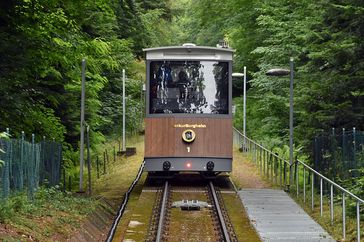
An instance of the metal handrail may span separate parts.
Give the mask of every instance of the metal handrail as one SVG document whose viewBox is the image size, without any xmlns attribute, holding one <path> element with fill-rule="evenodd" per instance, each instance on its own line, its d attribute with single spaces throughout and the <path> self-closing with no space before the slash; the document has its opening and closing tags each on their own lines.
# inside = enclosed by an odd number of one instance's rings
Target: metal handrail
<svg viewBox="0 0 364 242">
<path fill-rule="evenodd" d="M 312 174 L 311 187 L 311 203 L 312 211 L 314 208 L 314 188 L 315 174 L 320 180 L 320 215 L 323 216 L 323 181 L 327 182 L 330 186 L 330 215 L 332 225 L 334 220 L 334 188 L 342 192 L 342 235 L 344 240 L 346 237 L 346 204 L 345 206 L 346 195 L 356 201 L 357 239 L 357 241 L 360 241 L 360 204 L 364 204 L 364 200 L 355 195 L 330 179 L 321 174 L 305 163 L 297 159 L 292 165 L 286 160 L 267 149 L 253 140 L 245 136 L 238 130 L 234 126 L 234 130 L 239 136 L 239 144 L 241 136 L 243 139 L 243 151 L 252 152 L 252 143 L 254 146 L 254 155 L 253 159 L 260 168 L 260 172 L 269 177 L 269 175 L 273 183 L 274 177 L 277 184 L 277 176 L 280 175 L 280 185 L 283 186 L 288 185 L 286 182 L 287 172 L 293 172 L 293 168 L 295 168 L 296 178 L 296 193 L 299 197 L 299 174 L 298 165 L 302 165 L 303 169 L 303 198 L 306 203 L 306 170 Z M 277 172 L 277 160 L 283 161 L 284 163 L 284 169 L 282 170 L 282 166 Z M 276 158 L 277 159 L 272 161 L 268 155 Z M 282 183 L 282 172 L 284 177 L 284 183 Z M 290 169 L 285 169 L 288 164 Z M 260 150 L 258 155 L 257 147 Z M 278 165 L 282 165 L 280 162 Z"/>
<path fill-rule="evenodd" d="M 364 204 L 364 200 L 358 197 L 352 193 L 336 183 L 318 172 L 305 163 L 297 159 L 296 162 L 300 163 L 301 164 L 312 172 L 314 173 L 321 178 L 325 180 L 329 183 L 331 184 L 338 189 L 345 193 L 349 195 L 356 200 Z"/>
</svg>

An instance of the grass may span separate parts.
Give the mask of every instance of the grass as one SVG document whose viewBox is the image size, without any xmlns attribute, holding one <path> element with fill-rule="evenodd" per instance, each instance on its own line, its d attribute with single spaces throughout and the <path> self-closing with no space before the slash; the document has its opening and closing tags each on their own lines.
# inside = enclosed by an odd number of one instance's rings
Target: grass
<svg viewBox="0 0 364 242">
<path fill-rule="evenodd" d="M 325 195 L 323 198 L 323 212 L 321 218 L 320 211 L 320 198 L 316 193 L 314 196 L 314 210 L 312 210 L 311 205 L 311 195 L 306 196 L 306 204 L 303 200 L 303 197 L 298 197 L 291 194 L 291 197 L 316 221 L 337 241 L 356 241 L 357 236 L 357 232 L 356 230 L 357 226 L 356 221 L 356 215 L 349 215 L 348 206 L 346 208 L 346 240 L 342 240 L 343 236 L 342 229 L 342 213 L 341 200 L 334 202 L 334 220 L 331 224 L 330 210 L 329 199 Z M 361 238 L 364 238 L 364 222 L 362 218 L 360 223 L 361 233 Z"/>
<path fill-rule="evenodd" d="M 115 208 L 118 207 L 125 193 L 136 176 L 144 157 L 144 141 L 142 136 L 134 137 L 131 141 L 129 138 L 129 143 L 136 147 L 137 154 L 131 157 L 117 156 L 115 164 L 112 159 L 105 175 L 102 176 L 93 183 L 94 190 L 94 194 L 98 196 L 102 196 L 110 202 L 114 204 Z M 134 211 L 137 206 L 139 197 L 141 193 L 146 174 L 143 174 L 139 182 L 132 192 L 127 206 L 115 234 L 114 239 L 120 241 L 124 235 L 130 221 L 133 217 Z M 118 142 L 107 144 L 109 145 L 105 148 L 112 151 L 114 146 L 118 150 Z M 154 198 L 150 205 L 153 206 Z"/>
<path fill-rule="evenodd" d="M 137 196 L 138 192 L 137 190 L 135 193 L 136 196 L 132 196 L 132 198 L 128 206 L 128 214 L 125 215 L 119 225 L 118 232 L 115 237 L 115 241 L 121 241 L 121 239 L 128 241 L 145 241 L 148 235 L 149 224 L 151 215 L 156 197 L 156 192 L 147 192 L 141 193 L 140 197 Z"/>
<path fill-rule="evenodd" d="M 97 200 L 85 198 L 75 198 L 69 193 L 63 193 L 57 188 L 40 188 L 35 194 L 35 198 L 32 202 L 27 198 L 26 194 L 16 194 L 7 200 L 2 202 L 0 206 L 0 239 L 5 240 L 20 240 L 29 239 L 42 241 L 61 240 L 66 240 L 71 232 L 85 219 L 89 212 L 93 210 L 98 204 Z"/>
<path fill-rule="evenodd" d="M 230 220 L 234 226 L 234 230 L 236 234 L 239 241 L 254 242 L 259 242 L 260 240 L 255 230 L 252 226 L 248 217 L 239 198 L 236 194 L 222 194 L 223 199 L 224 203 L 229 215 Z"/>
</svg>

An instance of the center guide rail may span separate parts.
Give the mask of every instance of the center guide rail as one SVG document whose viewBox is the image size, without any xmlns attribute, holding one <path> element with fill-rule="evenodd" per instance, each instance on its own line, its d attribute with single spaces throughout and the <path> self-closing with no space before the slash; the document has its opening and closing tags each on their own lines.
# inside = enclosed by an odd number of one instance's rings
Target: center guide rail
<svg viewBox="0 0 364 242">
<path fill-rule="evenodd" d="M 224 214 L 223 210 L 224 206 L 220 206 L 221 200 L 218 196 L 218 193 L 212 181 L 209 181 L 206 189 L 210 191 L 208 192 L 210 199 L 213 211 L 215 212 L 217 221 L 216 226 L 218 226 L 221 232 L 220 236 L 221 236 L 219 240 L 223 239 L 223 241 L 231 242 L 236 240 L 230 238 L 237 238 L 233 233 L 233 235 L 228 231 L 226 221 L 225 222 L 226 215 L 224 218 Z M 157 230 L 157 234 L 155 238 L 156 242 L 164 241 L 166 238 L 162 235 L 168 234 L 168 224 L 171 222 L 167 222 L 167 218 L 169 213 L 170 205 L 168 201 L 170 201 L 171 193 L 173 193 L 176 188 L 178 193 L 178 187 L 173 187 L 167 180 L 163 187 L 163 195 L 160 203 L 159 214 L 159 218 Z"/>
</svg>

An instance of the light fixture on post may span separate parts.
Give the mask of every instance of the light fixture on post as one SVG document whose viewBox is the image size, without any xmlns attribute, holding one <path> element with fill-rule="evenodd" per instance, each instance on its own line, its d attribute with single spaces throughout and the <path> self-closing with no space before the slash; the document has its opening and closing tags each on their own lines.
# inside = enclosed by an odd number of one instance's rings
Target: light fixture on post
<svg viewBox="0 0 364 242">
<path fill-rule="evenodd" d="M 289 140 L 289 147 L 290 151 L 289 155 L 290 163 L 290 172 L 289 183 L 287 188 L 289 191 L 291 184 L 292 186 L 293 174 L 292 170 L 293 166 L 293 115 L 293 89 L 294 79 L 293 81 L 294 75 L 294 61 L 293 57 L 290 57 L 290 70 L 284 69 L 272 69 L 267 71 L 266 74 L 268 76 L 285 76 L 289 74 L 290 74 L 290 103 L 289 124 L 290 131 Z"/>
<path fill-rule="evenodd" d="M 243 148 L 244 152 L 246 148 L 245 146 L 246 142 L 246 68 L 244 65 L 244 72 L 242 73 L 232 73 L 232 77 L 242 77 L 244 78 L 243 85 L 243 133 L 244 139 Z"/>
</svg>

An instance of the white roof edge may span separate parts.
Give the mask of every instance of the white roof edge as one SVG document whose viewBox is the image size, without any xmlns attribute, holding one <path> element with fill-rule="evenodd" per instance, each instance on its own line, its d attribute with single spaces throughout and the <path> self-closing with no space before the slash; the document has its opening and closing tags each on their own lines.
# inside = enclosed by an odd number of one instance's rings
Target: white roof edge
<svg viewBox="0 0 364 242">
<path fill-rule="evenodd" d="M 235 50 L 230 48 L 221 48 L 206 46 L 166 46 L 162 47 L 148 48 L 143 49 L 144 52 L 153 51 L 163 50 L 174 49 L 198 49 L 209 50 L 222 51 L 231 52 L 235 52 Z"/>
</svg>

